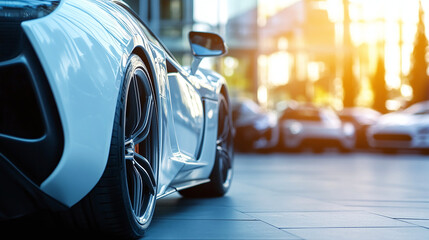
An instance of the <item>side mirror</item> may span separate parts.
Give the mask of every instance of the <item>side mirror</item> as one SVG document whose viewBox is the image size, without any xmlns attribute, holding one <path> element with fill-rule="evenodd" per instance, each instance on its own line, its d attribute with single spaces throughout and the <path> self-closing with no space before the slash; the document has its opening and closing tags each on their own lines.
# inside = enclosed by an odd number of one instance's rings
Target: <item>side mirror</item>
<svg viewBox="0 0 429 240">
<path fill-rule="evenodd" d="M 191 75 L 195 74 L 201 61 L 203 57 L 207 57 L 220 56 L 226 53 L 227 49 L 223 40 L 219 35 L 213 33 L 201 32 L 197 32 L 191 31 L 189 34 L 189 40 L 191 48 L 192 54 L 194 55 L 194 59 L 191 66 Z"/>
<path fill-rule="evenodd" d="M 220 36 L 214 33 L 201 32 L 197 32 L 191 31 L 189 34 L 189 41 L 191 46 L 192 54 L 197 57 L 204 57 L 219 56 L 224 54 L 227 52 L 224 41 Z"/>
</svg>

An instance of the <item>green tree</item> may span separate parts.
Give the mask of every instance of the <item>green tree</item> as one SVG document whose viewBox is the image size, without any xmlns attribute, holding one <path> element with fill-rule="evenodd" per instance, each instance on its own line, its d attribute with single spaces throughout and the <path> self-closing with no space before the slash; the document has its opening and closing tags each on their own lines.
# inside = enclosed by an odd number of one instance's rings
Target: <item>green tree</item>
<svg viewBox="0 0 429 240">
<path fill-rule="evenodd" d="M 385 105 L 388 95 L 386 87 L 385 74 L 385 66 L 384 59 L 383 57 L 379 57 L 377 64 L 377 68 L 374 76 L 371 82 L 371 84 L 374 96 L 373 106 L 372 107 L 376 110 L 382 113 L 386 113 L 386 107 Z"/>
<path fill-rule="evenodd" d="M 427 73 L 427 66 L 426 57 L 428 42 L 425 32 L 424 17 L 424 13 L 420 1 L 419 14 L 419 21 L 414 43 L 414 47 L 411 58 L 411 67 L 409 75 L 409 83 L 413 90 L 413 97 L 410 104 L 422 101 L 427 100 L 429 96 L 428 92 L 429 88 L 429 79 Z"/>
</svg>

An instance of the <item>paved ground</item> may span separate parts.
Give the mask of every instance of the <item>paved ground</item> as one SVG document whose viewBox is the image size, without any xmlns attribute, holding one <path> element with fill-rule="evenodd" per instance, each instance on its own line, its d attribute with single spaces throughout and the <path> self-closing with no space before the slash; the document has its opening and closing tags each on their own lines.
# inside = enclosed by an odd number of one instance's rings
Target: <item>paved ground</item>
<svg viewBox="0 0 429 240">
<path fill-rule="evenodd" d="M 339 239 L 380 240 L 406 240 L 429 239 L 429 156 L 414 154 L 385 155 L 374 153 L 357 153 L 349 154 L 327 153 L 317 155 L 309 153 L 301 154 L 269 154 L 265 155 L 251 154 L 236 154 L 234 183 L 230 191 L 226 197 L 214 199 L 183 199 L 177 194 L 159 200 L 153 222 L 144 239 L 282 239 L 335 240 Z"/>
</svg>

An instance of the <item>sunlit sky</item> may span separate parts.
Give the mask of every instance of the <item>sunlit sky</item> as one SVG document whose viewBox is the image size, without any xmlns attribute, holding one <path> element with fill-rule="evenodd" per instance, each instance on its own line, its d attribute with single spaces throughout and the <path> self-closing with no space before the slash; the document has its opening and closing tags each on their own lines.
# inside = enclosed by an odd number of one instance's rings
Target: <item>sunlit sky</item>
<svg viewBox="0 0 429 240">
<path fill-rule="evenodd" d="M 351 32 L 353 43 L 357 46 L 364 43 L 375 44 L 380 41 L 383 41 L 384 45 L 386 72 L 386 78 L 388 86 L 392 88 L 398 88 L 401 84 L 400 72 L 402 68 L 402 76 L 404 76 L 409 72 L 410 66 L 410 55 L 412 51 L 416 30 L 416 24 L 418 20 L 418 11 L 419 5 L 418 0 L 379 0 L 375 1 L 371 0 L 350 0 L 350 17 L 352 22 L 351 27 Z M 343 17 L 342 6 L 341 4 L 342 0 L 327 0 L 327 10 L 332 21 L 337 22 L 341 22 Z M 425 11 L 428 6 L 426 1 L 421 2 Z M 425 23 L 429 19 L 425 15 Z M 398 44 L 402 41 L 402 45 Z"/>
<path fill-rule="evenodd" d="M 392 70 L 396 68 L 396 71 L 388 71 L 387 76 L 388 84 L 392 87 L 398 87 L 400 83 L 399 75 L 401 58 L 402 58 L 402 69 L 403 75 L 408 73 L 410 66 L 409 56 L 412 50 L 416 29 L 416 24 L 418 20 L 418 10 L 419 4 L 418 0 L 349 0 L 350 6 L 351 32 L 353 43 L 357 46 L 364 43 L 375 43 L 384 39 L 386 59 L 386 67 Z M 259 0 L 259 18 L 266 18 L 273 15 L 288 6 L 301 0 Z M 318 7 L 326 9 L 332 22 L 339 23 L 343 22 L 343 11 L 342 0 L 321 0 Z M 429 1 L 423 0 L 422 2 L 423 8 L 428 14 L 425 15 L 425 23 L 428 25 Z M 425 30 L 429 34 L 429 25 Z M 404 43 L 399 47 L 400 39 Z M 400 31 L 402 31 L 402 40 L 400 37 Z M 402 48 L 402 57 L 401 52 L 400 47 Z"/>
<path fill-rule="evenodd" d="M 228 12 L 230 12 L 226 5 L 228 0 L 209 1 L 205 0 L 194 0 L 194 20 L 198 22 L 202 22 L 212 24 L 210 25 L 215 25 L 219 23 L 224 23 L 227 21 L 228 17 Z"/>
<path fill-rule="evenodd" d="M 409 69 L 409 55 L 412 50 L 412 44 L 414 39 L 418 17 L 418 9 L 419 5 L 418 0 L 349 0 L 350 4 L 350 17 L 352 21 L 351 31 L 354 44 L 372 43 L 385 38 L 386 55 L 386 59 L 390 62 L 386 62 L 386 66 L 390 66 L 395 69 L 400 69 L 399 64 L 400 52 L 399 47 L 400 29 L 399 25 L 402 21 L 402 70 L 405 75 Z M 194 16 L 197 21 L 205 22 L 215 25 L 219 22 L 225 23 L 229 16 L 234 16 L 240 11 L 251 9 L 258 2 L 258 10 L 259 18 L 265 18 L 273 15 L 288 6 L 301 0 L 252 0 L 248 1 L 226 0 L 213 1 L 201 0 L 194 0 Z M 330 19 L 334 22 L 341 22 L 343 18 L 342 0 L 320 0 L 320 7 L 327 9 Z M 399 80 L 392 77 L 388 79 L 390 86 L 397 86 Z M 425 11 L 429 13 L 429 0 L 422 0 L 422 4 Z M 236 1 L 232 6 L 239 6 L 236 8 L 228 9 L 228 1 Z M 425 16 L 425 22 L 428 23 L 428 13 Z M 425 29 L 429 34 L 429 26 Z"/>
</svg>

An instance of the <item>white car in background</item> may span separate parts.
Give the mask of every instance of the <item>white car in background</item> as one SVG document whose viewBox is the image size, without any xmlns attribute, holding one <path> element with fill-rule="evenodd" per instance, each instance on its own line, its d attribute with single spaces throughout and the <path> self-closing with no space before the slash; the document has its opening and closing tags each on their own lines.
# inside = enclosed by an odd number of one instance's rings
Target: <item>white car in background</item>
<svg viewBox="0 0 429 240">
<path fill-rule="evenodd" d="M 425 151 L 429 151 L 429 101 L 425 101 L 423 102 L 417 103 L 402 111 L 387 114 L 380 117 L 378 121 L 368 129 L 367 136 L 369 145 L 375 148 L 388 149 L 392 150 L 397 149 L 419 149 Z"/>
<path fill-rule="evenodd" d="M 302 147 L 310 147 L 317 151 L 321 151 L 326 147 L 336 147 L 343 151 L 350 151 L 355 145 L 356 138 L 354 125 L 350 123 L 342 123 L 337 115 L 333 110 L 326 108 L 320 108 L 309 105 L 303 105 L 296 108 L 288 108 L 282 113 L 279 121 L 280 125 L 281 133 L 280 147 L 289 150 L 298 150 Z"/>
<path fill-rule="evenodd" d="M 374 109 L 361 107 L 347 107 L 338 112 L 339 117 L 343 123 L 350 123 L 354 125 L 356 133 L 356 146 L 354 147 L 361 148 L 365 148 L 369 147 L 367 140 L 367 136 L 366 134 L 367 130 L 372 124 L 376 123 L 377 120 L 382 114 Z"/>
</svg>

